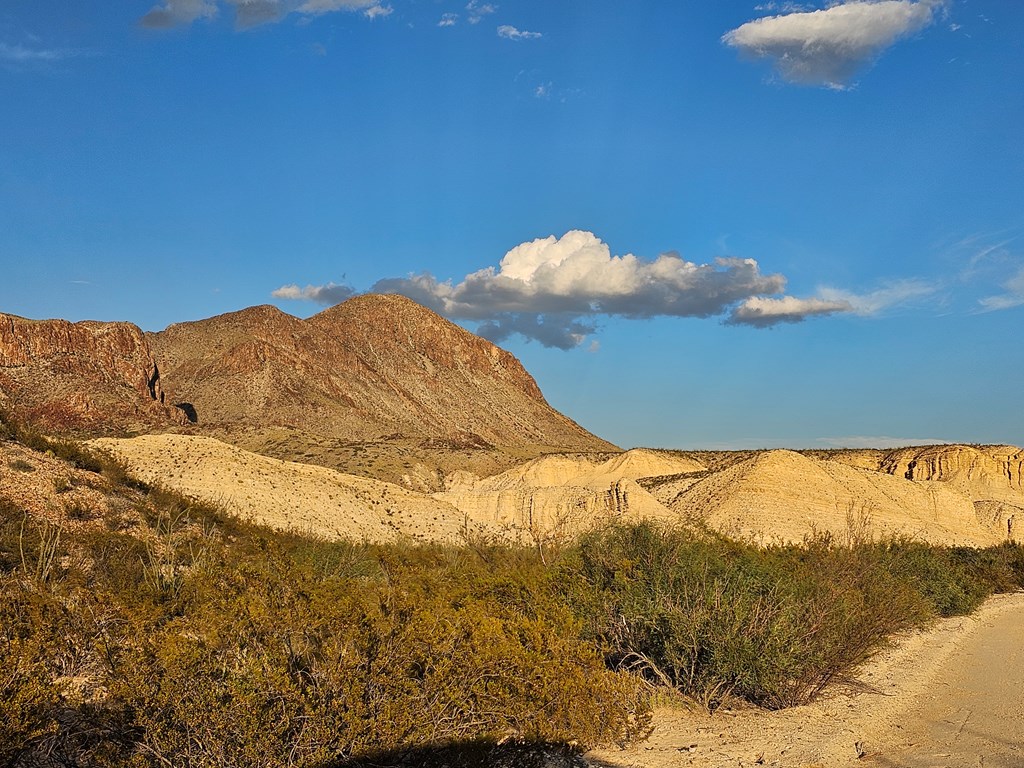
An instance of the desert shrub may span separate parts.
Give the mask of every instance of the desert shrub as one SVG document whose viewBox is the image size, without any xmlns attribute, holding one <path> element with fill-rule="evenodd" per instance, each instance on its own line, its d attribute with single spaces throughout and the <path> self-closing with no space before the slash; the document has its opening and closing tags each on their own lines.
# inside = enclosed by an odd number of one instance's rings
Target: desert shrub
<svg viewBox="0 0 1024 768">
<path fill-rule="evenodd" d="M 966 562 L 969 557 L 954 550 L 907 540 L 878 543 L 875 547 L 881 566 L 890 571 L 900 583 L 908 585 L 921 594 L 936 616 L 949 616 L 966 614 L 978 607 L 983 600 L 996 589 L 996 584 L 1000 579 L 998 571 L 972 573 Z"/>
<path fill-rule="evenodd" d="M 826 538 L 806 542 L 804 546 L 762 550 L 714 537 L 641 525 L 608 529 L 583 538 L 574 557 L 563 566 L 575 592 L 573 600 L 595 640 L 603 644 L 612 665 L 638 670 L 654 682 L 665 683 L 713 708 L 731 694 L 770 708 L 804 703 L 870 656 L 893 633 L 926 620 L 929 606 L 914 589 L 896 580 L 868 547 L 841 548 Z"/>
<path fill-rule="evenodd" d="M 959 547 L 948 550 L 948 556 L 956 568 L 962 569 L 978 597 L 978 603 L 993 592 L 1009 592 L 1024 588 L 1024 546 L 1018 543 L 1005 542 L 1001 545 L 982 549 Z"/>
<path fill-rule="evenodd" d="M 1007 542 L 994 549 L 998 554 L 1006 580 L 1006 591 L 1012 591 L 1024 589 L 1024 544 L 1020 543 Z"/>
<path fill-rule="evenodd" d="M 0 496 L 0 575 L 6 572 L 15 572 L 18 576 L 39 586 L 51 579 L 62 577 L 67 570 L 61 556 L 67 552 L 61 547 L 63 532 L 60 527 L 45 521 L 38 521 L 29 517 L 19 505 L 7 498 Z"/>
<path fill-rule="evenodd" d="M 186 584 L 190 608 L 144 632 L 132 632 L 135 641 L 119 649 L 111 665 L 111 691 L 121 706 L 132 712 L 142 733 L 140 753 L 167 765 L 217 765 L 309 765 L 329 759 L 474 739 L 494 742 L 508 737 L 536 741 L 592 743 L 629 740 L 646 726 L 647 704 L 638 680 L 606 669 L 598 652 L 580 638 L 574 617 L 551 590 L 526 605 L 519 590 L 508 590 L 500 577 L 461 561 L 449 572 L 422 562 L 445 557 L 444 552 L 388 551 L 378 577 L 315 573 L 289 557 L 287 545 L 255 541 L 244 562 L 206 570 L 201 579 L 216 584 L 216 590 Z"/>
<path fill-rule="evenodd" d="M 0 576 L 0 766 L 13 766 L 24 755 L 30 754 L 36 746 L 57 730 L 57 724 L 53 716 L 60 706 L 61 693 L 46 668 L 46 636 L 39 629 L 42 608 L 38 596 L 24 590 L 13 576 Z"/>
<path fill-rule="evenodd" d="M 9 414 L 1 414 L 0 419 L 0 432 L 5 438 L 14 440 L 39 453 L 50 453 L 78 468 L 98 473 L 102 471 L 103 465 L 99 456 L 73 439 L 59 438 L 48 438 L 29 426 L 21 423 Z"/>
<path fill-rule="evenodd" d="M 20 535 L 25 518 L 25 513 L 23 507 L 5 496 L 0 496 L 0 574 L 11 571 L 18 567 L 21 561 L 19 541 Z"/>
</svg>

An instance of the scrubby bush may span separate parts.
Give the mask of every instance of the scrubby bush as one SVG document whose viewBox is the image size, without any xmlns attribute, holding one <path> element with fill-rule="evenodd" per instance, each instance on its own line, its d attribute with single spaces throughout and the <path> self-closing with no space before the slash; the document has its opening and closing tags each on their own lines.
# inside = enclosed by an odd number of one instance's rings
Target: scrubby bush
<svg viewBox="0 0 1024 768">
<path fill-rule="evenodd" d="M 138 522 L 115 531 L 87 521 L 74 536 L 32 521 L 14 501 L 0 499 L 0 767 L 76 765 L 190 766 L 323 766 L 407 754 L 425 755 L 441 745 L 469 745 L 481 755 L 500 743 L 593 745 L 642 738 L 648 726 L 650 685 L 666 685 L 714 708 L 732 695 L 772 708 L 808 701 L 831 683 L 845 678 L 894 632 L 975 608 L 988 593 L 1024 587 L 1024 548 L 1012 544 L 986 550 L 944 549 L 907 541 L 838 543 L 821 536 L 797 546 L 760 549 L 717 536 L 641 525 L 614 527 L 593 533 L 556 553 L 476 541 L 466 547 L 328 542 L 260 529 L 182 496 L 136 483 L 108 459 L 66 451 L 69 460 L 102 467 L 120 508 Z"/>
<path fill-rule="evenodd" d="M 23 590 L 12 575 L 0 575 L 0 766 L 14 765 L 21 756 L 28 754 L 47 737 L 57 730 L 58 724 L 54 716 L 59 710 L 62 696 L 47 669 L 46 646 L 47 633 L 41 631 L 41 612 L 46 608 L 32 594 Z"/>
<path fill-rule="evenodd" d="M 1019 588 L 1024 582 L 1012 566 L 1021 549 L 951 550 L 908 542 L 859 543 L 842 547 L 827 536 L 813 537 L 801 545 L 759 549 L 709 534 L 701 535 L 643 525 L 615 527 L 585 536 L 561 566 L 571 587 L 571 599 L 594 641 L 602 644 L 612 666 L 637 670 L 653 682 L 664 683 L 714 708 L 731 695 L 771 708 L 806 703 L 834 681 L 845 679 L 895 633 L 925 624 L 931 617 L 969 612 L 992 590 Z"/>
<path fill-rule="evenodd" d="M 135 714 L 145 753 L 176 766 L 187 753 L 189 765 L 308 765 L 329 759 L 476 739 L 598 743 L 629 740 L 642 733 L 649 710 L 637 679 L 606 669 L 598 652 L 580 638 L 574 618 L 552 593 L 524 604 L 517 594 L 511 599 L 490 573 L 460 567 L 457 578 L 435 562 L 432 568 L 403 559 L 423 560 L 422 553 L 389 550 L 387 572 L 354 588 L 350 577 L 319 577 L 298 566 L 271 541 L 259 548 L 263 556 L 208 573 L 218 588 L 184 587 L 181 599 L 190 603 L 184 613 L 117 654 L 111 690 L 117 701 Z"/>
</svg>

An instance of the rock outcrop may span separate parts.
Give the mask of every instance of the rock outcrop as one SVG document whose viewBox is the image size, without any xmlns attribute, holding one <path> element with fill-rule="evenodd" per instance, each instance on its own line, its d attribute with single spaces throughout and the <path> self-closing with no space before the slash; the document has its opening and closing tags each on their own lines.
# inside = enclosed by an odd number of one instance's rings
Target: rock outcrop
<svg viewBox="0 0 1024 768">
<path fill-rule="evenodd" d="M 404 441 L 429 447 L 478 449 L 493 446 L 543 446 L 573 450 L 615 449 L 547 405 L 536 383 L 513 355 L 453 324 L 405 297 L 363 294 L 302 321 L 270 306 L 255 307 L 202 321 L 176 324 L 149 336 L 166 378 L 169 398 L 194 408 L 200 429 L 260 428 L 277 425 L 359 442 Z"/>
<path fill-rule="evenodd" d="M 106 432 L 154 428 L 183 423 L 186 419 L 180 411 L 165 404 L 160 373 L 147 340 L 139 328 L 129 323 L 84 321 L 75 323 L 64 320 L 31 320 L 8 314 L 0 314 L 0 406 L 10 411 L 16 418 L 47 432 Z"/>
<path fill-rule="evenodd" d="M 879 469 L 890 474 L 917 481 L 936 481 L 946 483 L 977 499 L 1014 499 L 1024 503 L 1024 451 L 1014 446 L 937 445 L 920 448 L 904 448 L 887 453 L 880 462 Z"/>
</svg>

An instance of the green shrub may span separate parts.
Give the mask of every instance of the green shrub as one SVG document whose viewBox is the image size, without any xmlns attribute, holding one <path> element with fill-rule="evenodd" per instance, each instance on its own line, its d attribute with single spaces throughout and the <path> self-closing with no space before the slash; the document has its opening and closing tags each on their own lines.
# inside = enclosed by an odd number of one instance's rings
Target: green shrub
<svg viewBox="0 0 1024 768">
<path fill-rule="evenodd" d="M 519 594 L 503 600 L 501 579 L 459 563 L 456 575 L 415 562 L 444 556 L 440 552 L 388 551 L 387 578 L 373 579 L 345 576 L 324 577 L 298 566 L 275 541 L 258 543 L 243 563 L 204 572 L 202 580 L 216 583 L 216 591 L 186 583 L 188 609 L 155 630 L 131 633 L 139 640 L 119 650 L 111 666 L 111 689 L 119 704 L 134 713 L 146 753 L 176 766 L 185 753 L 191 765 L 287 765 L 298 755 L 300 765 L 356 755 L 477 739 L 494 742 L 512 736 L 530 741 L 576 742 L 582 745 L 634 739 L 646 728 L 649 707 L 638 679 L 606 669 L 598 652 L 580 638 L 574 617 L 550 591 L 526 607 Z"/>
<path fill-rule="evenodd" d="M 929 616 L 928 605 L 919 593 L 886 570 L 870 547 L 840 548 L 827 539 L 811 540 L 803 546 L 762 550 L 714 537 L 701 537 L 682 531 L 667 531 L 645 524 L 597 532 L 581 540 L 575 557 L 565 562 L 566 582 L 574 585 L 574 603 L 594 639 L 605 646 L 610 664 L 640 671 L 654 682 L 665 683 L 713 708 L 731 694 L 770 708 L 806 703 L 832 682 L 842 678 L 871 655 L 892 633 L 917 625 Z"/>
<path fill-rule="evenodd" d="M 47 670 L 45 633 L 39 632 L 41 606 L 38 597 L 24 591 L 13 576 L 0 576 L 0 766 L 15 765 L 20 758 L 29 754 L 48 737 L 57 731 L 58 725 L 54 717 L 62 702 L 61 691 Z"/>
</svg>

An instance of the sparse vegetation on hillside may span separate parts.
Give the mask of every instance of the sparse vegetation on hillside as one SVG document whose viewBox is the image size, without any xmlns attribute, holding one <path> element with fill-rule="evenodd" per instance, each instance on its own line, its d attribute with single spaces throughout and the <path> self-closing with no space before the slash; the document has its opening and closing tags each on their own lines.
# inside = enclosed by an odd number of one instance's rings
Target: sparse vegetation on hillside
<svg viewBox="0 0 1024 768">
<path fill-rule="evenodd" d="M 763 550 L 721 538 L 640 525 L 602 530 L 542 559 L 535 551 L 475 541 L 464 547 L 325 542 L 261 529 L 166 492 L 134 484 L 113 462 L 85 454 L 106 477 L 110 492 L 137 511 L 133 523 L 82 514 L 74 535 L 30 516 L 13 501 L 0 499 L 0 766 L 339 766 L 371 758 L 376 765 L 448 744 L 472 745 L 482 755 L 500 742 L 573 745 L 572 749 L 641 738 L 649 722 L 651 686 L 665 684 L 714 708 L 733 695 L 770 708 L 807 701 L 831 682 L 844 679 L 893 632 L 971 609 L 991 592 L 1024 585 L 1024 553 L 1018 545 L 982 550 L 949 550 L 906 542 L 838 544 L 824 537 L 796 546 Z M 7 424 L 6 436 L 22 439 L 24 433 Z"/>
</svg>

